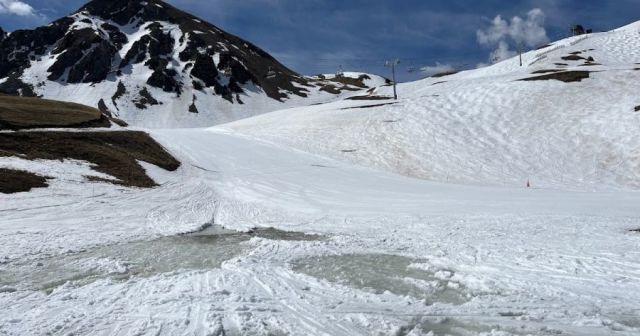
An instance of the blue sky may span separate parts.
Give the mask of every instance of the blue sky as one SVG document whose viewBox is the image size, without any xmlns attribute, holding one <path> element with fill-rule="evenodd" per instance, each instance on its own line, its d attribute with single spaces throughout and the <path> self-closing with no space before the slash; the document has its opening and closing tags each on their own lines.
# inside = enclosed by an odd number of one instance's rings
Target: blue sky
<svg viewBox="0 0 640 336">
<path fill-rule="evenodd" d="M 598 31 L 608 30 L 640 19 L 640 0 L 485 0 L 481 1 L 461 0 L 200 0 L 168 0 L 171 4 L 205 19 L 225 30 L 240 36 L 267 50 L 282 62 L 297 71 L 306 74 L 335 72 L 341 65 L 344 69 L 385 74 L 389 71 L 382 66 L 385 59 L 400 57 L 402 63 L 398 72 L 401 80 L 414 79 L 424 75 L 418 71 L 410 73 L 409 69 L 441 64 L 438 68 L 467 68 L 490 62 L 491 55 L 508 55 L 514 51 L 516 42 L 529 33 L 520 31 L 515 35 L 503 34 L 479 43 L 478 30 L 488 34 L 496 34 L 501 22 L 512 28 L 517 24 L 511 19 L 518 15 L 527 24 L 530 10 L 539 9 L 531 25 L 523 24 L 524 29 L 537 29 L 536 37 L 527 39 L 529 45 L 542 44 L 544 39 L 555 40 L 566 36 L 570 23 L 581 23 Z M 0 27 L 8 31 L 41 25 L 75 10 L 85 2 L 81 0 L 0 0 Z M 33 7 L 32 13 L 12 13 L 7 5 L 21 1 Z M 502 21 L 495 21 L 496 15 L 501 15 Z"/>
</svg>

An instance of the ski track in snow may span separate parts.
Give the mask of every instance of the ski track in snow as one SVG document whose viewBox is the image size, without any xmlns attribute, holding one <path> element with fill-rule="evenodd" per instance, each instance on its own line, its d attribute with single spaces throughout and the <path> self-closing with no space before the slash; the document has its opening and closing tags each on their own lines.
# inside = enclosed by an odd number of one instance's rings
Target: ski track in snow
<svg viewBox="0 0 640 336">
<path fill-rule="evenodd" d="M 451 335 L 638 335 L 640 328 L 640 234 L 628 232 L 639 227 L 637 181 L 638 124 L 634 112 L 622 113 L 631 105 L 638 74 L 628 70 L 629 62 L 638 61 L 640 40 L 637 24 L 615 31 L 556 43 L 568 45 L 547 54 L 547 59 L 520 73 L 513 60 L 445 78 L 449 82 L 432 86 L 433 79 L 401 86 L 406 95 L 399 104 L 370 109 L 346 109 L 367 103 L 348 101 L 283 111 L 212 129 L 151 130 L 151 134 L 184 164 L 173 174 L 144 163 L 149 174 L 162 186 L 144 191 L 85 181 L 84 175 L 97 175 L 80 161 L 32 162 L 14 158 L 0 158 L 0 167 L 25 169 L 55 178 L 49 188 L 0 197 L 0 335 L 427 335 L 430 326 L 454 323 Z M 238 244 L 244 252 L 222 263 L 218 269 L 185 270 L 120 279 L 105 276 L 86 283 L 72 281 L 43 292 L 23 285 L 2 285 L 3 278 L 19 266 L 33 263 L 34 273 L 54 258 L 81 254 L 94 248 L 198 231 L 211 223 L 246 232 L 255 226 L 322 234 L 324 241 L 283 241 L 256 237 Z M 445 280 L 464 295 L 467 302 L 426 304 L 423 299 L 386 292 L 378 293 L 309 276 L 294 270 L 293 263 L 306 257 L 391 254 L 419 260 L 415 266 Z M 594 47 L 593 56 L 608 69 L 581 83 L 513 83 L 569 52 Z M 404 177 L 393 173 L 474 184 L 448 184 Z M 433 285 L 399 274 L 397 282 L 413 282 L 426 290 Z M 101 260 L 108 269 L 123 266 L 114 257 Z M 522 188 L 527 177 L 543 188 Z M 532 62 L 541 50 L 524 55 L 526 63 Z M 539 106 L 528 111 L 518 106 Z M 345 160 L 371 167 L 354 166 Z"/>
</svg>

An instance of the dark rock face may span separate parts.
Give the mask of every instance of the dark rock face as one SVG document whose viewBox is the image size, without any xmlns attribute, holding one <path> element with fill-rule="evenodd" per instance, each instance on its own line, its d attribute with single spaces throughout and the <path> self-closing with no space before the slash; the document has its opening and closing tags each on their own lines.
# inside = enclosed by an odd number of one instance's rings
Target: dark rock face
<svg viewBox="0 0 640 336">
<path fill-rule="evenodd" d="M 201 80 L 204 83 L 205 87 L 213 87 L 217 84 L 218 72 L 216 67 L 211 56 L 197 54 L 195 57 L 195 63 L 191 71 L 191 75 L 196 78 Z"/>
<path fill-rule="evenodd" d="M 113 56 L 117 51 L 116 47 L 113 45 L 107 36 L 102 36 L 94 30 L 90 28 L 86 28 L 79 30 L 74 30 L 65 35 L 55 46 L 52 53 L 58 56 L 57 60 L 49 69 L 50 74 L 48 77 L 51 81 L 60 80 L 70 83 L 95 83 L 105 80 L 111 69 Z M 62 78 L 68 69 L 68 74 L 67 78 Z"/>
<path fill-rule="evenodd" d="M 112 117 L 112 113 L 111 112 L 106 105 L 104 101 L 104 99 L 100 99 L 97 105 L 99 110 L 105 115 L 108 117 Z"/>
<path fill-rule="evenodd" d="M 158 105 L 160 104 L 151 94 L 147 89 L 148 88 L 143 88 L 139 93 L 139 97 L 137 100 L 133 101 L 137 108 L 142 109 L 147 109 L 149 106 Z"/>
<path fill-rule="evenodd" d="M 126 87 L 124 85 L 121 81 L 118 83 L 117 89 L 113 96 L 111 98 L 113 104 L 116 108 L 118 107 L 117 102 L 117 100 L 127 93 Z"/>
<path fill-rule="evenodd" d="M 199 113 L 199 110 L 197 108 L 196 103 L 195 105 L 197 99 L 195 95 L 194 95 L 192 99 L 192 103 L 189 107 L 189 112 L 194 113 Z"/>
<path fill-rule="evenodd" d="M 25 68 L 29 66 L 31 59 L 30 55 L 37 57 L 44 56 L 48 48 L 64 37 L 74 20 L 71 18 L 64 18 L 54 22 L 49 26 L 37 28 L 34 30 L 18 30 L 0 40 L 0 78 L 8 77 L 19 78 L 22 74 Z"/>
<path fill-rule="evenodd" d="M 18 78 L 13 77 L 9 77 L 4 83 L 0 84 L 0 92 L 11 95 L 17 95 L 29 97 L 35 97 L 36 95 L 32 86 L 23 82 L 23 81 Z"/>
</svg>

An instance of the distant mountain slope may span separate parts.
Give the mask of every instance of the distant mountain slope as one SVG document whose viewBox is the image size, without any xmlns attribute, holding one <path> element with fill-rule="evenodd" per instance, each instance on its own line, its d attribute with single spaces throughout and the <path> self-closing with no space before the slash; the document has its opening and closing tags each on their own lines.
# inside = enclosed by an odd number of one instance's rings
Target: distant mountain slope
<svg viewBox="0 0 640 336">
<path fill-rule="evenodd" d="M 621 188 L 640 188 L 640 93 L 640 22 L 613 31 L 568 38 L 523 55 L 524 66 L 520 67 L 518 57 L 491 66 L 439 78 L 431 78 L 399 86 L 400 101 L 344 101 L 303 108 L 290 109 L 236 122 L 222 127 L 264 140 L 288 145 L 307 151 L 409 176 L 440 181 L 517 186 L 525 186 L 528 179 L 536 187 L 592 189 Z M 382 87 L 372 94 L 389 96 L 390 88 Z"/>
<path fill-rule="evenodd" d="M 43 27 L 6 34 L 0 30 L 0 92 L 57 99 L 98 107 L 137 125 L 155 127 L 206 126 L 239 119 L 288 106 L 310 96 L 318 97 L 313 102 L 324 101 L 345 90 L 320 90 L 328 84 L 298 74 L 284 66 L 260 48 L 159 0 L 138 1 L 120 0 L 93 0 L 71 15 Z M 350 85 L 346 89 L 355 90 L 361 87 Z"/>
</svg>

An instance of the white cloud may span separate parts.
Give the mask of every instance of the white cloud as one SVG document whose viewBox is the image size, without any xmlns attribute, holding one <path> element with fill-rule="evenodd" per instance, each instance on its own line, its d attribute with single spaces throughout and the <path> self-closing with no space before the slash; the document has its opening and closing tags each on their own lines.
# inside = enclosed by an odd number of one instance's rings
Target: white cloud
<svg viewBox="0 0 640 336">
<path fill-rule="evenodd" d="M 28 4 L 18 0 L 0 0 L 0 14 L 12 14 L 22 16 L 31 16 L 35 14 L 34 8 Z"/>
<path fill-rule="evenodd" d="M 493 62 L 501 61 L 513 56 L 517 53 L 511 49 L 511 45 L 520 45 L 523 47 L 537 47 L 543 44 L 548 43 L 549 39 L 544 27 L 545 17 L 543 10 L 535 8 L 528 12 L 525 19 L 517 16 L 513 17 L 510 21 L 505 20 L 499 15 L 492 20 L 489 28 L 477 31 L 477 39 L 480 44 L 484 46 L 495 47 L 495 49 L 491 54 L 489 59 Z"/>
<path fill-rule="evenodd" d="M 454 67 L 448 64 L 441 64 L 438 62 L 433 66 L 425 66 L 420 69 L 423 74 L 428 77 L 433 75 L 438 74 L 455 71 Z"/>
</svg>

